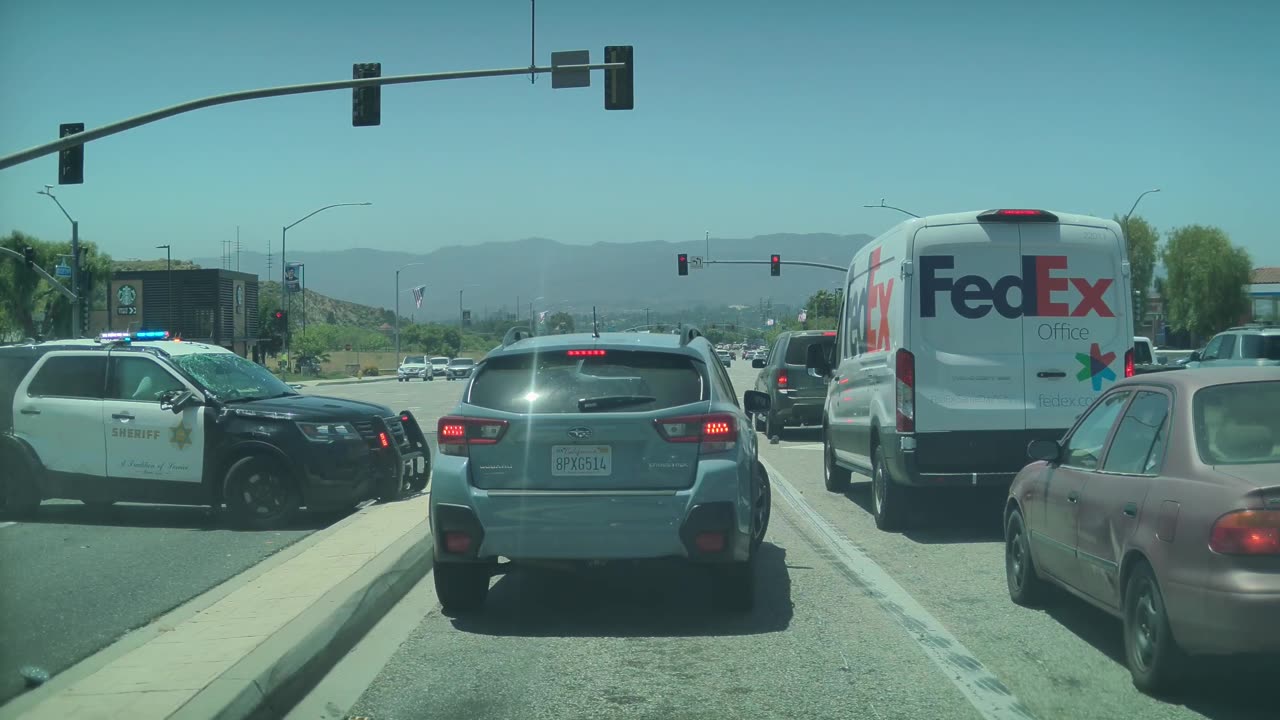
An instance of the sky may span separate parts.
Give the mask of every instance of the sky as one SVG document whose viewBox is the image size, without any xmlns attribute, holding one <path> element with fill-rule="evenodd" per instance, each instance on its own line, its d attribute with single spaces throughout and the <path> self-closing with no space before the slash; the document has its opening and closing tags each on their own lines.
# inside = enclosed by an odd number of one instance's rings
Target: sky
<svg viewBox="0 0 1280 720">
<path fill-rule="evenodd" d="M 536 57 L 545 66 L 552 50 L 589 50 L 598 63 L 607 44 L 635 47 L 635 111 L 604 111 L 602 74 L 593 72 L 592 87 L 552 90 L 549 76 L 455 80 L 383 88 L 381 127 L 352 128 L 350 90 L 250 101 L 191 112 L 93 142 L 85 148 L 85 183 L 54 189 L 87 238 L 117 258 L 161 257 L 154 245 L 171 243 L 175 257 L 216 257 L 238 230 L 245 250 L 279 252 L 280 227 L 332 202 L 372 202 L 328 211 L 289 231 L 289 246 L 320 250 L 364 247 L 408 251 L 538 236 L 571 243 L 738 238 L 778 232 L 880 233 L 905 217 L 891 210 L 863 208 L 884 201 L 919 214 L 1004 207 L 1035 207 L 1104 216 L 1123 215 L 1142 191 L 1159 187 L 1136 210 L 1163 232 L 1192 223 L 1220 226 L 1261 265 L 1280 265 L 1280 242 L 1262 214 L 1280 185 L 1280 52 L 1271 33 L 1280 25 L 1280 3 L 1124 2 L 912 2 L 712 0 L 538 0 Z M 529 0 L 336 1 L 330 0 L 64 0 L 0 3 L 1 156 L 55 139 L 60 122 L 83 122 L 91 128 L 186 100 L 238 90 L 349 78 L 353 62 L 381 62 L 384 75 L 527 66 L 531 55 Z M 70 224 L 39 189 L 57 178 L 56 155 L 0 171 L 0 232 L 19 230 L 47 239 L 67 238 Z"/>
</svg>

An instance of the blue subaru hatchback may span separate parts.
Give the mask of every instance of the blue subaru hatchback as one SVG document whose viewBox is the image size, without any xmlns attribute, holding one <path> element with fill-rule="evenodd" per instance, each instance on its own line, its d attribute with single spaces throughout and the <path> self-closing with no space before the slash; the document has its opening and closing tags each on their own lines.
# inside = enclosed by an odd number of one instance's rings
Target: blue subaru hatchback
<svg viewBox="0 0 1280 720">
<path fill-rule="evenodd" d="M 429 510 L 435 545 L 434 579 L 438 597 L 447 612 L 471 611 L 482 606 L 502 557 L 514 565 L 547 561 L 591 563 L 680 558 L 709 567 L 726 606 L 748 611 L 754 603 L 754 557 L 768 526 L 771 503 L 768 475 L 757 459 L 757 440 L 713 346 L 692 327 L 681 334 L 595 333 L 527 337 L 515 329 L 476 367 L 454 411 L 439 421 Z M 742 399 L 749 412 L 767 412 L 768 396 L 749 390 Z"/>
</svg>

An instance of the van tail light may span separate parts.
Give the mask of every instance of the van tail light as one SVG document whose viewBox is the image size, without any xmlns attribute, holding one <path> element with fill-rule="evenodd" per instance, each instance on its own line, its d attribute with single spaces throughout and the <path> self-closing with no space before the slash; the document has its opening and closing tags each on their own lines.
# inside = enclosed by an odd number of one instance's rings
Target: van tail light
<svg viewBox="0 0 1280 720">
<path fill-rule="evenodd" d="M 978 222 L 1036 222 L 1055 223 L 1059 221 L 1058 217 L 1052 213 L 1043 210 L 1031 209 L 997 209 L 980 213 L 977 217 Z"/>
<path fill-rule="evenodd" d="M 915 376 L 914 357 L 912 353 L 904 349 L 898 349 L 895 359 L 896 391 L 896 428 L 898 432 L 915 432 Z"/>
<path fill-rule="evenodd" d="M 715 453 L 731 451 L 736 447 L 737 431 L 737 422 L 733 415 L 725 413 L 713 413 L 709 414 L 663 418 L 654 421 L 657 431 L 666 441 L 676 443 L 699 443 L 700 453 Z"/>
<path fill-rule="evenodd" d="M 1127 378 L 1133 377 L 1135 373 L 1135 361 L 1134 350 L 1131 348 L 1126 351 L 1124 357 L 1124 377 Z"/>
<path fill-rule="evenodd" d="M 1223 554 L 1240 555 L 1280 555 L 1280 510 L 1242 510 L 1228 513 L 1220 517 L 1212 528 L 1209 546 L 1212 551 Z"/>
<path fill-rule="evenodd" d="M 777 370 L 776 383 L 777 388 L 782 389 L 788 388 L 788 374 L 785 369 Z"/>
<path fill-rule="evenodd" d="M 495 419 L 454 416 L 446 416 L 439 419 L 437 433 L 437 444 L 441 453 L 446 455 L 469 456 L 468 447 L 474 445 L 493 445 L 499 443 L 508 428 L 508 421 Z"/>
</svg>

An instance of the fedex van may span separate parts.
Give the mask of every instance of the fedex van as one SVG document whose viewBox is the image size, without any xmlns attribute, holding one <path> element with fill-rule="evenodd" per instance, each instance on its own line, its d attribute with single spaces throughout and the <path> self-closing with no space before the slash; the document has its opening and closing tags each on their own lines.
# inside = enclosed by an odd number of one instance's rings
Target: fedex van
<svg viewBox="0 0 1280 720">
<path fill-rule="evenodd" d="M 808 357 L 809 373 L 829 378 L 822 423 L 825 485 L 835 493 L 847 488 L 853 470 L 871 477 L 876 525 L 887 530 L 904 526 L 913 506 L 930 487 L 1005 485 L 1027 461 L 1026 448 L 1031 439 L 1058 439 L 1101 392 L 1116 380 L 1133 374 L 1133 330 L 1129 265 L 1121 228 L 1112 220 L 1038 210 L 1003 209 L 929 216 L 905 221 L 864 246 L 850 264 L 835 347 L 826 354 L 816 348 Z"/>
</svg>

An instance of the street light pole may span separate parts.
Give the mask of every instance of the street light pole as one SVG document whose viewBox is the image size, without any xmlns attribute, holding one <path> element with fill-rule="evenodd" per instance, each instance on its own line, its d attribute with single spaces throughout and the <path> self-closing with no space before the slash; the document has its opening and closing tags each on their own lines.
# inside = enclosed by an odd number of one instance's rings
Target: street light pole
<svg viewBox="0 0 1280 720">
<path fill-rule="evenodd" d="M 359 203 L 341 203 L 325 206 L 313 211 L 294 222 L 282 227 L 281 276 L 281 288 L 285 301 L 286 324 L 284 330 L 284 351 L 286 363 L 292 362 L 289 352 L 290 348 L 290 334 L 287 319 L 291 299 L 288 290 L 286 279 L 287 266 L 286 257 L 287 231 L 291 228 L 319 213 L 332 208 L 350 206 L 370 206 L 372 202 L 363 202 Z M 287 363 L 286 374 L 288 368 Z"/>
<path fill-rule="evenodd" d="M 403 265 L 395 270 L 395 335 L 396 363 L 402 362 L 400 338 L 400 322 L 399 299 L 400 294 L 399 283 L 400 272 L 404 269 L 414 266 L 424 265 L 427 263 L 421 262 L 414 262 Z"/>
<path fill-rule="evenodd" d="M 1153 188 L 1153 189 L 1142 192 L 1135 200 L 1130 209 L 1124 217 L 1122 230 L 1124 235 L 1125 246 L 1128 248 L 1130 232 L 1129 221 L 1132 214 L 1138 205 L 1142 198 L 1149 194 L 1161 192 L 1160 188 Z M 1135 315 L 1145 309 L 1141 307 L 1141 298 L 1145 297 L 1146 288 L 1140 288 L 1135 291 L 1135 305 L 1134 309 Z"/>
<path fill-rule="evenodd" d="M 173 319 L 174 312 L 171 261 L 171 244 L 157 245 L 156 249 L 166 249 L 166 282 L 168 290 L 168 303 L 166 328 L 173 332 L 177 329 Z"/>
<path fill-rule="evenodd" d="M 44 190 L 36 192 L 45 195 L 54 201 L 72 225 L 71 250 L 72 259 L 71 276 L 71 284 L 75 299 L 71 300 L 71 334 L 73 338 L 79 338 L 81 334 L 80 319 L 80 304 L 85 301 L 82 296 L 80 285 L 80 248 L 78 232 L 78 221 L 72 218 L 53 193 L 51 185 L 46 185 Z"/>
<path fill-rule="evenodd" d="M 459 289 L 459 327 L 460 333 L 464 327 L 463 295 L 463 289 Z"/>
</svg>

